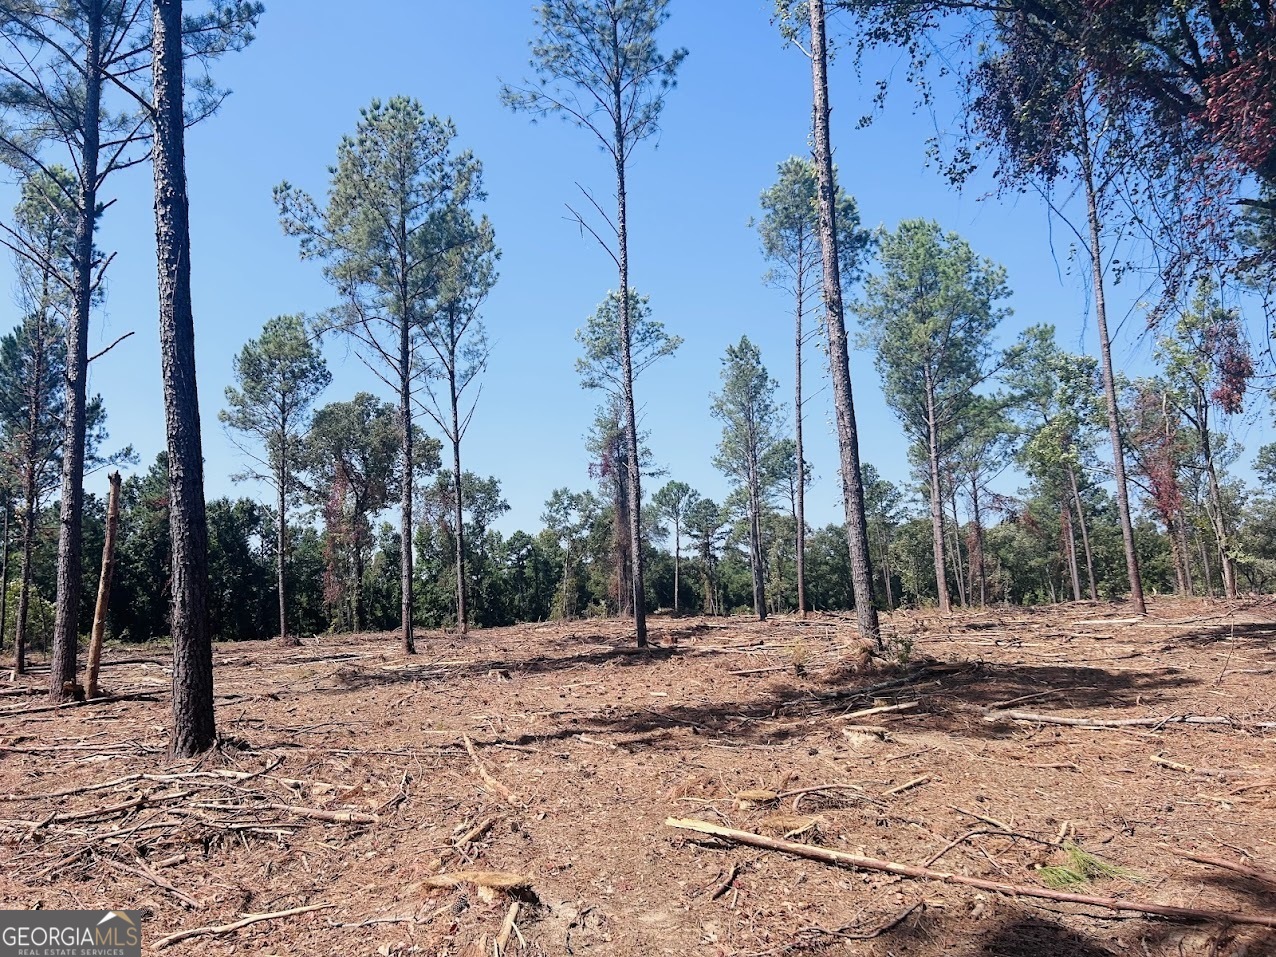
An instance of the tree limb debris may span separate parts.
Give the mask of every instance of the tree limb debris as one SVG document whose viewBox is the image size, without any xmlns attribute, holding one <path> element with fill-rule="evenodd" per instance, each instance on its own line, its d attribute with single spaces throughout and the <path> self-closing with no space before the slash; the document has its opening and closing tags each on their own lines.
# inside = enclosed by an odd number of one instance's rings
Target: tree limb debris
<svg viewBox="0 0 1276 957">
<path fill-rule="evenodd" d="M 152 949 L 158 951 L 184 940 L 200 936 L 222 936 L 257 923 L 294 916 L 301 914 L 334 907 L 335 905 L 326 903 L 313 905 L 272 913 L 249 915 L 238 921 L 228 924 L 194 928 L 177 932 L 158 939 L 152 945 Z"/>
<path fill-rule="evenodd" d="M 1174 855 L 1194 862 L 1221 868 L 1240 874 L 1276 887 L 1276 872 L 1268 871 L 1247 866 L 1236 862 L 1173 848 L 1166 845 L 1157 845 L 1163 849 Z"/>
<path fill-rule="evenodd" d="M 1010 720 L 1034 723 L 1062 725 L 1090 729 L 1124 728 L 1137 726 L 1159 728 L 1171 724 L 1179 724 L 1267 729 L 1276 728 L 1276 722 L 1258 723 L 1248 725 L 1225 716 L 1171 715 L 1160 717 L 1112 719 L 1078 718 L 1043 714 L 1013 710 L 988 711 L 984 716 L 984 720 L 990 722 Z"/>
<path fill-rule="evenodd" d="M 463 735 L 463 740 L 466 748 L 475 765 L 481 779 L 488 790 L 501 796 L 506 802 L 515 807 L 522 808 L 526 807 L 511 790 L 489 773 L 481 761 L 473 744 L 468 735 Z"/>
<path fill-rule="evenodd" d="M 1203 921 L 1276 927 L 1276 914 L 1255 914 L 1142 903 L 1049 890 L 1045 888 L 1011 884 L 933 870 L 925 867 L 903 864 L 780 839 L 725 827 L 699 820 L 668 818 L 665 823 L 670 827 L 706 834 L 723 839 L 837 865 L 882 872 L 918 879 L 965 885 L 1008 896 L 1028 897 L 1093 906 L 1110 910 L 1140 913 L 1187 921 Z"/>
</svg>

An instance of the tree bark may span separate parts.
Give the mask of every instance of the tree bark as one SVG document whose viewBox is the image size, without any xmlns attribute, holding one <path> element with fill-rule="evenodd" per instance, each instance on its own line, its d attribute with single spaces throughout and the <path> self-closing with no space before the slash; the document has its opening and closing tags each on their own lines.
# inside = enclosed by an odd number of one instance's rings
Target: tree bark
<svg viewBox="0 0 1276 957">
<path fill-rule="evenodd" d="M 960 527 L 957 505 L 956 484 L 955 476 L 950 476 L 949 483 L 953 522 L 952 526 L 953 550 L 952 554 L 955 576 L 958 592 L 958 601 L 961 606 L 967 606 L 967 587 L 962 570 L 963 563 L 961 554 Z"/>
<path fill-rule="evenodd" d="M 943 532 L 943 514 L 938 447 L 939 440 L 932 379 L 927 369 L 924 384 L 928 431 L 927 452 L 930 480 L 930 504 L 933 545 L 933 557 L 937 591 L 937 600 L 940 613 L 947 614 L 951 612 L 951 602 L 947 584 Z"/>
<path fill-rule="evenodd" d="M 760 478 L 757 457 L 756 439 L 750 434 L 748 453 L 749 460 L 748 499 L 750 530 L 750 558 L 755 616 L 761 621 L 766 620 L 767 614 L 761 543 L 760 516 L 761 509 L 760 494 Z"/>
<path fill-rule="evenodd" d="M 399 344 L 401 455 L 402 484 L 401 489 L 401 644 L 404 655 L 416 654 L 413 627 L 413 586 L 414 546 L 413 538 L 414 458 L 411 397 L 411 371 L 412 349 L 409 315 L 410 305 L 407 283 L 408 267 L 406 261 L 407 244 L 406 223 L 401 217 L 400 226 L 400 340 Z"/>
<path fill-rule="evenodd" d="M 623 121 L 623 98 L 619 74 L 613 87 L 613 114 L 616 118 L 614 146 L 616 159 L 618 263 L 620 291 L 620 338 L 623 386 L 622 393 L 627 448 L 628 496 L 628 518 L 630 545 L 631 590 L 637 647 L 646 647 L 648 642 L 646 621 L 644 567 L 641 537 L 641 502 L 639 442 L 636 420 L 632 355 L 629 272 L 627 241 L 626 145 Z M 619 42 L 613 33 L 613 42 Z"/>
<path fill-rule="evenodd" d="M 86 0 L 84 7 L 87 24 L 84 53 L 84 96 L 79 163 L 79 193 L 74 258 L 75 275 L 72 315 L 66 331 L 66 391 L 65 428 L 61 474 L 60 522 L 57 567 L 56 606 L 49 688 L 51 699 L 63 700 L 70 694 L 76 675 L 78 651 L 78 617 L 82 579 L 83 490 L 86 422 L 87 340 L 92 297 L 94 234 L 98 210 L 97 195 L 102 74 L 101 67 L 103 16 L 103 0 Z"/>
<path fill-rule="evenodd" d="M 864 503 L 864 493 L 843 306 L 838 252 L 834 172 L 830 134 L 824 0 L 809 0 L 813 94 L 814 157 L 819 181 L 819 217 L 823 267 L 823 286 L 834 402 L 839 446 L 843 500 L 859 636 L 882 646 L 877 611 L 873 601 L 872 568 Z"/>
<path fill-rule="evenodd" d="M 980 505 L 978 477 L 972 474 L 971 481 L 972 520 L 975 545 L 974 553 L 971 557 L 972 572 L 975 580 L 972 584 L 972 593 L 977 583 L 980 607 L 985 607 L 987 603 L 987 573 L 985 557 L 985 542 Z"/>
<path fill-rule="evenodd" d="M 286 570 L 288 541 L 287 536 L 287 506 L 288 478 L 287 411 L 281 404 L 281 429 L 280 452 L 276 482 L 278 493 L 277 549 L 276 569 L 280 639 L 283 644 L 300 644 L 296 636 L 290 637 L 287 624 L 287 607 Z"/>
<path fill-rule="evenodd" d="M 154 137 L 153 156 L 159 295 L 159 319 L 168 456 L 172 560 L 173 726 L 170 748 L 174 757 L 187 757 L 204 752 L 216 743 L 213 691 L 212 646 L 208 615 L 208 535 L 203 482 L 203 464 L 196 375 L 191 279 L 189 215 L 184 148 L 182 0 L 153 0 Z"/>
<path fill-rule="evenodd" d="M 107 612 L 115 562 L 115 541 L 119 517 L 119 500 L 121 484 L 120 472 L 114 470 L 109 477 L 110 489 L 101 569 L 86 674 L 85 688 L 88 699 L 98 697 L 100 692 L 98 683 Z"/>
<path fill-rule="evenodd" d="M 680 516 L 675 516 L 675 556 L 673 607 L 674 614 L 677 615 L 679 610 L 679 602 L 678 593 L 679 589 L 680 555 Z"/>
<path fill-rule="evenodd" d="M 1223 512 L 1222 494 L 1213 457 L 1207 419 L 1201 415 L 1198 431 L 1202 453 L 1207 475 L 1210 507 L 1207 511 L 1214 529 L 1220 561 L 1224 592 L 1226 598 L 1234 598 L 1238 597 L 1234 564 L 1231 558 L 1229 534 Z"/>
<path fill-rule="evenodd" d="M 27 631 L 31 585 L 34 571 L 33 562 L 33 553 L 37 529 L 37 519 L 34 459 L 29 458 L 25 467 L 24 484 L 22 543 L 20 567 L 20 586 L 17 606 L 15 613 L 14 645 L 15 653 L 15 673 L 26 674 L 26 656 L 28 645 Z"/>
<path fill-rule="evenodd" d="M 1098 601 L 1096 578 L 1093 557 L 1088 530 L 1088 526 L 1075 472 L 1070 463 L 1067 469 L 1072 495 L 1078 518 L 1078 523 L 1082 540 L 1086 564 L 1090 601 Z"/>
<path fill-rule="evenodd" d="M 1191 561 L 1186 528 L 1186 520 L 1182 510 L 1180 508 L 1173 533 L 1174 538 L 1178 543 L 1179 551 L 1182 561 L 1185 586 L 1184 594 L 1189 596 L 1194 593 L 1194 589 L 1191 568 Z"/>
<path fill-rule="evenodd" d="M 468 634 L 468 619 L 465 546 L 463 517 L 464 513 L 460 447 L 461 438 L 458 395 L 456 381 L 455 358 L 448 367 L 451 408 L 454 484 L 455 488 L 454 505 L 456 583 L 457 593 L 457 629 L 460 634 Z"/>
<path fill-rule="evenodd" d="M 3 542 L 0 548 L 0 650 L 4 645 L 4 640 L 7 628 L 7 594 L 9 578 L 10 552 L 10 526 L 12 510 L 12 505 L 6 489 L 4 503 Z"/>
<path fill-rule="evenodd" d="M 1070 508 L 1066 501 L 1061 506 L 1061 531 L 1072 587 L 1074 601 L 1080 602 L 1082 597 L 1079 568 L 1075 540 L 1072 525 Z"/>
<path fill-rule="evenodd" d="M 881 539 L 882 555 L 882 568 L 887 611 L 893 611 L 895 606 L 891 581 L 891 567 L 889 557 L 889 541 L 884 532 Z"/>
<path fill-rule="evenodd" d="M 1092 279 L 1101 354 L 1101 371 L 1107 410 L 1108 427 L 1113 450 L 1114 478 L 1132 603 L 1137 614 L 1147 614 L 1130 511 L 1123 445 L 1111 353 L 1111 343 L 1107 321 L 1098 200 L 1088 133 L 1088 117 L 1082 115 L 1079 126 L 1082 138 L 1079 152 L 1086 195 L 1089 236 L 1089 251 L 1092 264 Z"/>
<path fill-rule="evenodd" d="M 1194 527 L 1194 532 L 1202 564 L 1205 592 L 1206 597 L 1214 597 L 1215 592 L 1212 571 L 1208 556 L 1208 551 L 1205 545 L 1204 538 L 1200 531 L 1199 527 Z"/>
<path fill-rule="evenodd" d="M 798 618 L 806 618 L 805 573 L 805 563 L 804 559 L 806 532 L 805 525 L 805 473 L 803 431 L 803 358 L 802 353 L 804 326 L 803 310 L 805 267 L 800 260 L 796 276 L 795 339 L 795 440 L 798 478 L 795 491 L 794 506 L 796 530 L 795 554 L 796 558 L 796 591 Z"/>
</svg>

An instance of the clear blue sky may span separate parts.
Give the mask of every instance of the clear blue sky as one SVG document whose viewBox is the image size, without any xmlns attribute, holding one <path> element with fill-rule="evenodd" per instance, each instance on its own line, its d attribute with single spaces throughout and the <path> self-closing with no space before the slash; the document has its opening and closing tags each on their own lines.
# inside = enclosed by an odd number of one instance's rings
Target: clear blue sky
<svg viewBox="0 0 1276 957">
<path fill-rule="evenodd" d="M 495 349 L 477 416 L 463 449 L 466 469 L 500 477 L 511 510 L 499 527 L 534 529 L 552 488 L 591 486 L 583 444 L 597 398 L 578 387 L 573 334 L 617 280 L 610 260 L 565 218 L 564 201 L 576 201 L 578 181 L 605 199 L 613 188 L 608 164 L 584 132 L 557 121 L 534 124 L 499 105 L 499 81 L 525 77 L 533 22 L 530 0 L 384 0 L 355 8 L 329 0 L 272 0 L 252 47 L 223 61 L 216 76 L 234 91 L 220 114 L 188 134 L 198 366 L 209 497 L 259 493 L 228 479 L 242 464 L 217 421 L 234 354 L 274 314 L 322 310 L 334 302 L 316 264 L 299 262 L 295 241 L 282 235 L 270 191 L 284 178 L 322 197 L 337 144 L 371 98 L 407 94 L 457 123 L 459 140 L 484 163 L 489 213 L 502 251 L 501 278 L 484 312 Z M 651 298 L 654 314 L 685 341 L 678 355 L 645 373 L 636 388 L 655 459 L 674 476 L 720 501 L 727 484 L 710 464 L 719 431 L 707 412 L 725 347 L 745 333 L 758 344 L 785 397 L 793 392 L 789 302 L 759 281 L 765 267 L 748 221 L 784 157 L 806 153 L 810 106 L 809 63 L 770 26 L 771 0 L 675 0 L 661 45 L 691 50 L 666 105 L 659 143 L 638 150 L 630 179 L 632 283 Z M 889 61 L 872 64 L 862 83 L 846 56 L 832 65 L 833 133 L 842 184 L 859 202 L 865 224 L 894 226 L 902 217 L 932 217 L 1008 268 L 1015 313 L 1003 329 L 1007 341 L 1032 322 L 1054 322 L 1065 347 L 1094 349 L 1085 289 L 1067 270 L 1067 241 L 1056 235 L 1059 263 L 1053 256 L 1045 210 L 1036 199 L 980 200 L 990 183 L 979 179 L 957 194 L 926 166 L 924 147 L 936 121 L 912 110 L 914 95 L 900 80 L 875 125 L 860 131 L 855 120 L 869 108 L 873 80 L 891 69 Z M 94 323 L 91 350 L 132 329 L 138 333 L 93 366 L 91 387 L 105 396 L 113 444 L 133 443 L 145 469 L 164 446 L 157 333 L 150 171 L 141 167 L 111 180 L 98 244 L 119 254 L 109 272 L 107 300 Z M 807 513 L 814 525 L 841 519 L 824 356 L 813 349 L 808 366 L 808 453 L 817 474 Z M 867 355 L 852 358 L 864 458 L 896 482 L 907 477 L 906 447 Z M 385 391 L 339 343 L 327 349 L 335 381 L 321 401 L 345 400 L 358 390 Z M 1150 352 L 1137 315 L 1125 324 L 1116 353 L 1119 366 L 1138 368 Z M 0 204 L 11 208 L 15 190 L 3 187 Z M 1117 294 L 1118 317 L 1130 304 Z"/>
</svg>

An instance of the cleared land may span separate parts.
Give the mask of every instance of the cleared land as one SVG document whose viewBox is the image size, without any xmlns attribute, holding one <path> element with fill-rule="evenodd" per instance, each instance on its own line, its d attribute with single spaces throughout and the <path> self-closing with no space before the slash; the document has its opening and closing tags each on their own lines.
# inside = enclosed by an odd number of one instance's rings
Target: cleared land
<svg viewBox="0 0 1276 957">
<path fill-rule="evenodd" d="M 1159 599 L 1144 620 L 1110 604 L 991 610 L 948 617 L 902 611 L 886 619 L 889 632 L 912 643 L 907 666 L 846 668 L 851 622 L 832 616 L 767 621 L 652 618 L 653 651 L 631 650 L 623 622 L 558 623 L 424 638 L 419 657 L 404 660 L 388 635 L 328 636 L 297 649 L 256 642 L 218 645 L 216 663 L 221 750 L 199 762 L 166 762 L 167 674 L 163 651 L 117 649 L 106 661 L 104 687 L 119 698 L 55 710 L 17 684 L 0 695 L 0 900 L 2 908 L 141 908 L 147 951 L 183 930 L 218 928 L 170 943 L 173 953 L 516 955 L 1095 955 L 1276 954 L 1276 880 L 1276 682 L 1276 605 L 1263 599 L 1230 603 Z M 777 839 L 1045 891 L 1063 866 L 1089 873 L 1063 893 L 1237 914 L 1261 923 L 1188 922 L 834 865 L 668 826 L 666 818 L 699 820 Z M 274 917 L 227 930 L 254 914 Z"/>
</svg>

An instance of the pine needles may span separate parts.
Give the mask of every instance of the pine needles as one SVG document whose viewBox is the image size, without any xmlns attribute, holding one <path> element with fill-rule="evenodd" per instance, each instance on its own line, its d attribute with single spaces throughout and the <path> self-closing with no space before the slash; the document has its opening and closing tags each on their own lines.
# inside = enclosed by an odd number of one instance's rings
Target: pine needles
<svg viewBox="0 0 1276 957">
<path fill-rule="evenodd" d="M 1102 877 L 1118 877 L 1130 880 L 1138 880 L 1138 874 L 1104 860 L 1083 850 L 1075 844 L 1067 844 L 1064 848 L 1067 859 L 1065 864 L 1043 866 L 1038 871 L 1039 877 L 1046 886 L 1057 889 L 1063 889 L 1080 886 Z"/>
</svg>

